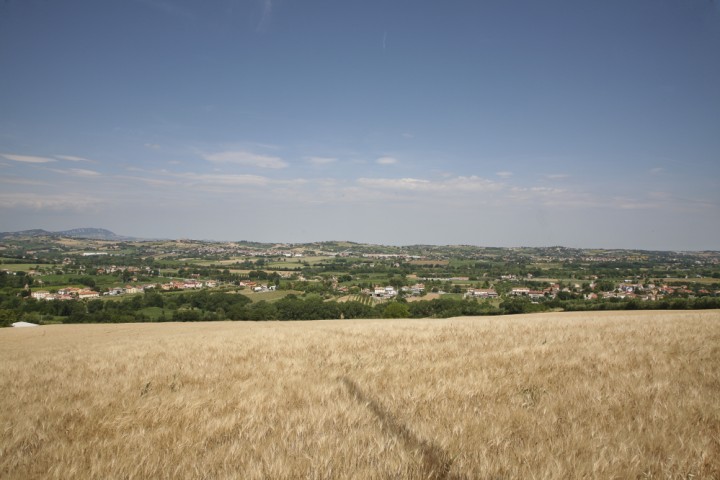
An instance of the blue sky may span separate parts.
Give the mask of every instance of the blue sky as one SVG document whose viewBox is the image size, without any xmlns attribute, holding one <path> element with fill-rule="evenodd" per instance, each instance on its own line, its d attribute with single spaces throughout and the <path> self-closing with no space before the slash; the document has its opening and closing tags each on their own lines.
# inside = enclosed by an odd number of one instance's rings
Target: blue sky
<svg viewBox="0 0 720 480">
<path fill-rule="evenodd" d="M 291 242 L 345 240 L 391 244 L 470 244 L 490 246 L 564 246 L 687 250 L 720 248 L 720 8 L 714 0 L 555 1 L 243 0 L 176 1 L 162 0 L 10 0 L 0 3 L 0 229 L 103 227 L 124 235 Z"/>
</svg>

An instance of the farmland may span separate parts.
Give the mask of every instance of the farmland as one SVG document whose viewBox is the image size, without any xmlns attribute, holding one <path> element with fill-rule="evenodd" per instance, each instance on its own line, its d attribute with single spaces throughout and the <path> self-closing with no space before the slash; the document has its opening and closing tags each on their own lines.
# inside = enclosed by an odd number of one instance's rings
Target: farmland
<svg viewBox="0 0 720 480">
<path fill-rule="evenodd" d="M 235 322 L 60 325 L 0 330 L 0 399 L 5 407 L 0 412 L 0 477 L 5 478 L 673 478 L 720 478 L 720 314 L 718 310 L 671 312 L 592 312 L 412 320 L 340 320 L 305 322 Z"/>
<path fill-rule="evenodd" d="M 673 252 L 630 250 L 575 249 L 560 247 L 491 248 L 467 245 L 432 246 L 428 245 L 393 246 L 338 242 L 291 244 L 186 240 L 160 241 L 121 238 L 67 238 L 55 235 L 20 232 L 0 235 L 0 327 L 20 321 L 43 324 L 178 321 L 394 318 L 400 317 L 421 318 L 590 310 L 683 310 L 720 308 L 720 252 Z"/>
</svg>

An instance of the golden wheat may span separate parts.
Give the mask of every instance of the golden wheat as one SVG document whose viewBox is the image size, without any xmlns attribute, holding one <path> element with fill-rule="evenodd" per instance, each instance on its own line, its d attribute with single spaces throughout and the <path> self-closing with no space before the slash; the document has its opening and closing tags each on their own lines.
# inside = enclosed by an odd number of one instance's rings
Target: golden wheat
<svg viewBox="0 0 720 480">
<path fill-rule="evenodd" d="M 0 478 L 128 478 L 248 478 L 720 478 L 720 311 L 696 312 L 615 312 L 426 320 L 395 320 L 242 323 L 234 322 L 179 324 L 71 325 L 0 330 Z"/>
</svg>

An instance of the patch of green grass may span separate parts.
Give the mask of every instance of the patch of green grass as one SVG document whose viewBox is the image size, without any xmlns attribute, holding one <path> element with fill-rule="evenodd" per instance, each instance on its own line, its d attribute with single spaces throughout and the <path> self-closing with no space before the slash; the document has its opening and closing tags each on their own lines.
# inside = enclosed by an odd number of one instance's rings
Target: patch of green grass
<svg viewBox="0 0 720 480">
<path fill-rule="evenodd" d="M 43 268 L 53 267 L 53 265 L 42 264 L 32 263 L 15 264 L 9 263 L 0 263 L 0 270 L 6 270 L 14 272 L 21 271 L 26 272 L 30 270 L 35 270 L 36 266 Z"/>
<path fill-rule="evenodd" d="M 691 284 L 689 283 L 707 284 L 720 283 L 720 279 L 716 278 L 708 277 L 696 278 L 698 277 L 690 277 L 686 278 L 665 278 L 661 279 L 659 283 L 684 283 Z"/>
</svg>

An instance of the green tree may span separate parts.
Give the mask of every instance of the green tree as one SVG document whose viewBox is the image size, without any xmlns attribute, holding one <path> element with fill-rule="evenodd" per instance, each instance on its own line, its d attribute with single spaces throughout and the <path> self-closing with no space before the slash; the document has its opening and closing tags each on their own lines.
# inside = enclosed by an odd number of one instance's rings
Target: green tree
<svg viewBox="0 0 720 480">
<path fill-rule="evenodd" d="M 408 305 L 406 303 L 396 302 L 390 302 L 385 306 L 384 311 L 384 318 L 408 318 L 410 313 Z"/>
<path fill-rule="evenodd" d="M 12 323 L 17 322 L 17 316 L 16 312 L 12 310 L 2 309 L 0 312 L 0 327 L 10 327 Z"/>
</svg>

